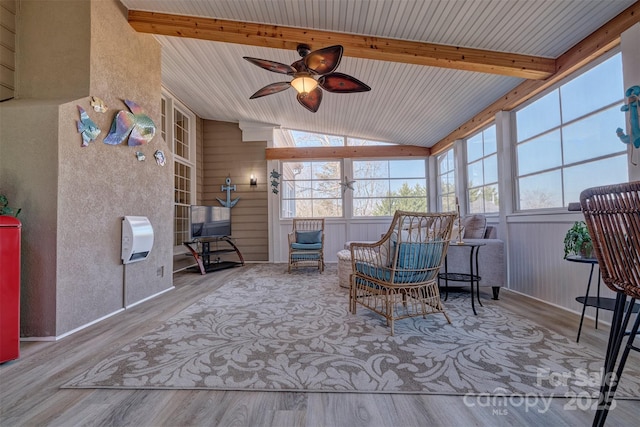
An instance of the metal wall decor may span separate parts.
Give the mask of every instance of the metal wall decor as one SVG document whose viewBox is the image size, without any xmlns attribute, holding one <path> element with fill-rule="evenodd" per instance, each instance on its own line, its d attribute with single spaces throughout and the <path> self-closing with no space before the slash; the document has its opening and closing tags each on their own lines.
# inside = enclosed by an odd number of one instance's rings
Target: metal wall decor
<svg viewBox="0 0 640 427">
<path fill-rule="evenodd" d="M 221 188 L 222 191 L 226 191 L 227 195 L 226 202 L 220 198 L 216 198 L 223 207 L 233 208 L 235 205 L 240 199 L 239 197 L 231 201 L 231 191 L 236 191 L 236 185 L 231 185 L 231 179 L 229 175 L 225 180 L 226 185 L 222 185 Z"/>
<path fill-rule="evenodd" d="M 101 132 L 101 130 L 96 123 L 91 120 L 86 112 L 82 107 L 78 105 L 77 107 L 80 114 L 80 120 L 77 121 L 77 131 L 81 134 L 82 138 L 82 147 L 88 146 L 89 142 L 94 141 L 98 136 Z"/>
<path fill-rule="evenodd" d="M 282 175 L 275 169 L 273 169 L 270 174 L 271 181 L 272 193 L 277 194 L 278 194 L 279 190 L 278 189 L 279 183 L 279 179 Z"/>
<path fill-rule="evenodd" d="M 143 145 L 151 141 L 155 135 L 156 129 L 155 124 L 139 105 L 132 101 L 128 100 L 123 100 L 131 112 L 123 110 L 119 111 L 115 117 L 108 135 L 103 142 L 110 145 L 120 145 L 128 136 L 128 146 L 134 146 Z"/>
</svg>

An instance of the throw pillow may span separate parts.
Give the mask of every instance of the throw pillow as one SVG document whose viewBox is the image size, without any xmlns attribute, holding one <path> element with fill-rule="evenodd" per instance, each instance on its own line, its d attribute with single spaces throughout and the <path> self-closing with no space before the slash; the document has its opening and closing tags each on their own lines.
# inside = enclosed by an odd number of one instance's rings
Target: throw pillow
<svg viewBox="0 0 640 427">
<path fill-rule="evenodd" d="M 486 216 L 479 214 L 475 214 L 473 215 L 469 215 L 464 217 L 463 221 L 464 231 L 464 238 L 473 239 L 483 239 L 486 231 Z"/>
<path fill-rule="evenodd" d="M 322 243 L 322 230 L 318 230 L 316 231 L 296 232 L 296 243 L 310 244 L 317 243 Z"/>
</svg>

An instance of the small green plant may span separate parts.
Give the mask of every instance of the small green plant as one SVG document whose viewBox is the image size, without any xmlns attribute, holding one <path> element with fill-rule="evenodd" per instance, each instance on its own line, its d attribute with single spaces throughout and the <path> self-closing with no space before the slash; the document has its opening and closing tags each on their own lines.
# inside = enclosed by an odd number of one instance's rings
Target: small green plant
<svg viewBox="0 0 640 427">
<path fill-rule="evenodd" d="M 567 232 L 564 239 L 564 259 L 571 254 L 579 255 L 586 258 L 590 258 L 592 255 L 593 247 L 592 240 L 585 222 L 583 221 L 576 221 L 573 225 Z"/>
<path fill-rule="evenodd" d="M 16 217 L 17 217 L 21 210 L 21 209 L 17 208 L 19 209 L 13 208 L 8 206 L 8 201 L 7 197 L 3 194 L 0 194 L 0 215 L 12 215 Z"/>
</svg>

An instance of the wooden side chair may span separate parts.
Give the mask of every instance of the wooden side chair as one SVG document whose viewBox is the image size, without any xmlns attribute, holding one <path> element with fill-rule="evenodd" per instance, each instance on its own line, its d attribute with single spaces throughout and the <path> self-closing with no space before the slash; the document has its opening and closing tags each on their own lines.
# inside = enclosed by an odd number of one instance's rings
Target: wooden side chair
<svg viewBox="0 0 640 427">
<path fill-rule="evenodd" d="M 621 184 L 590 188 L 583 191 L 580 197 L 580 204 L 593 244 L 595 256 L 598 262 L 603 282 L 616 293 L 616 301 L 605 358 L 605 367 L 600 392 L 599 403 L 592 426 L 604 426 L 608 411 L 612 404 L 617 386 L 624 369 L 630 350 L 640 351 L 639 347 L 632 346 L 640 325 L 640 315 L 636 315 L 631 331 L 627 333 L 627 327 L 632 316 L 635 302 L 640 296 L 640 181 Z M 627 334 L 628 338 L 619 362 L 618 355 Z"/>
<path fill-rule="evenodd" d="M 352 268 L 349 304 L 350 311 L 355 314 L 357 304 L 384 316 L 394 335 L 394 322 L 399 319 L 436 313 L 442 313 L 450 324 L 450 322 L 440 298 L 437 276 L 445 258 L 450 241 L 452 228 L 456 216 L 456 212 L 442 213 L 424 213 L 396 211 L 391 226 L 381 240 L 374 243 L 354 242 L 350 245 Z"/>
<path fill-rule="evenodd" d="M 291 273 L 291 268 L 316 266 L 321 274 L 324 269 L 324 226 L 325 222 L 324 218 L 294 218 L 293 221 L 292 231 L 288 234 L 289 254 L 288 272 Z"/>
</svg>

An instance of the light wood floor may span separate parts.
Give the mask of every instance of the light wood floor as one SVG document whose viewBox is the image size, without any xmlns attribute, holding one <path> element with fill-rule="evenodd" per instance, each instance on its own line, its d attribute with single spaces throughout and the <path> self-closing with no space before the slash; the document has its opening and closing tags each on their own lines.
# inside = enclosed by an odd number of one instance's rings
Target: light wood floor
<svg viewBox="0 0 640 427">
<path fill-rule="evenodd" d="M 60 385 L 140 335 L 158 326 L 165 320 L 216 289 L 239 269 L 231 269 L 211 273 L 205 276 L 187 271 L 174 274 L 175 289 L 56 342 L 22 343 L 20 359 L 0 366 L 0 426 L 278 426 L 527 426 L 567 426 L 590 425 L 594 414 L 590 409 L 579 409 L 580 402 L 555 397 L 547 411 L 540 401 L 536 407 L 528 407 L 522 402 L 507 402 L 507 406 L 495 406 L 483 401 L 454 396 L 375 394 L 267 392 L 105 390 L 59 389 Z M 503 290 L 500 303 L 545 326 L 574 339 L 579 319 L 576 315 Z M 616 409 L 609 413 L 607 426 L 636 426 L 640 415 L 640 401 L 618 401 Z M 604 354 L 608 328 L 604 326 L 595 331 L 592 320 L 586 320 L 580 343 L 596 347 Z M 640 358 L 635 353 L 628 363 L 639 366 Z"/>
</svg>

